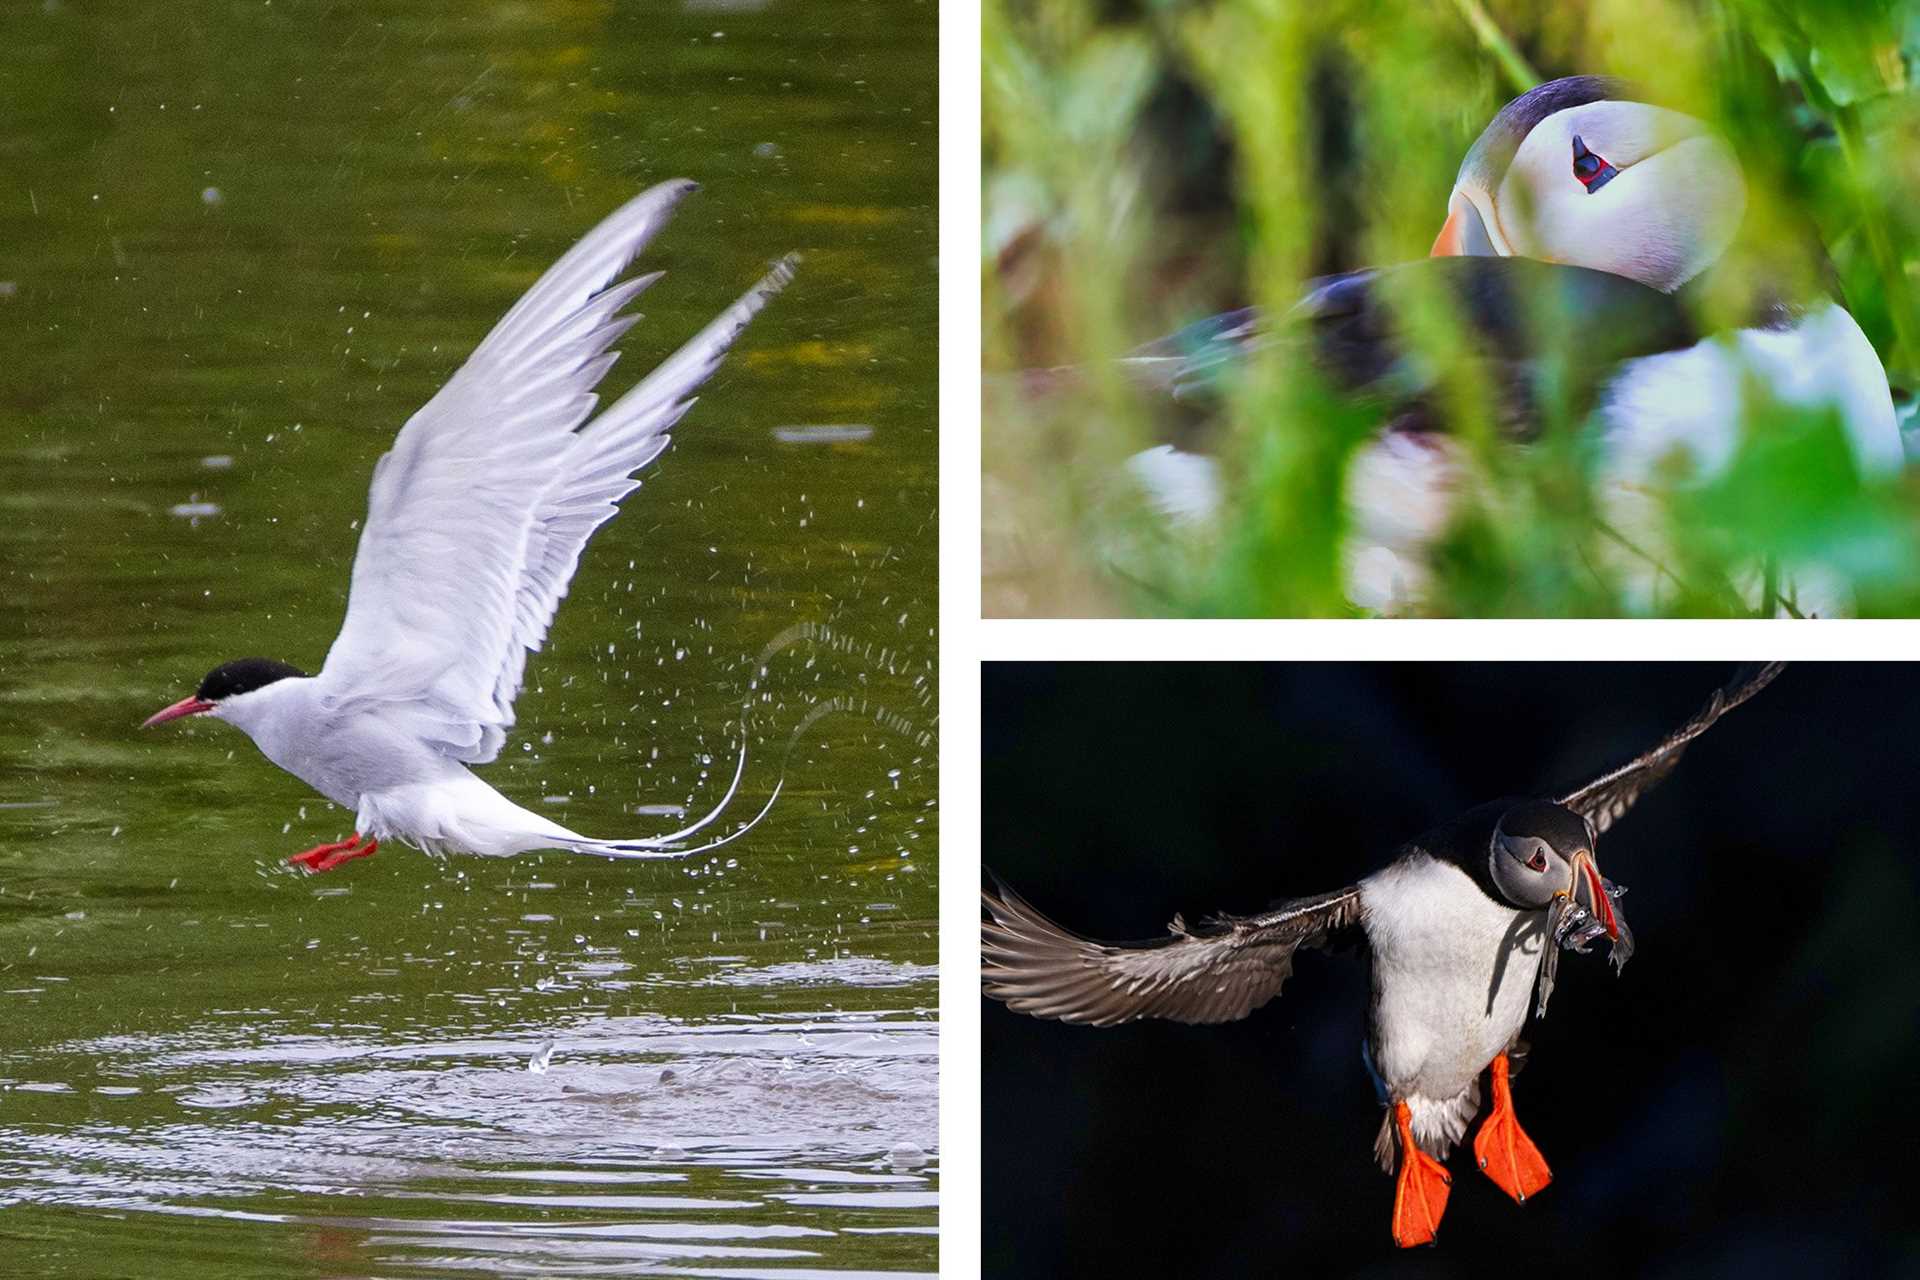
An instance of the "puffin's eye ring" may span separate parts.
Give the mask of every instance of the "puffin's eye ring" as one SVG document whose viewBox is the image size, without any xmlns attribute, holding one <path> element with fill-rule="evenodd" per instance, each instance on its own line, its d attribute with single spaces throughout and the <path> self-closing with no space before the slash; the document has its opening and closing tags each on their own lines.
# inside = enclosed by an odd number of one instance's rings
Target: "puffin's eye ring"
<svg viewBox="0 0 1920 1280">
<path fill-rule="evenodd" d="M 1572 139 L 1573 160 L 1572 165 L 1573 175 L 1585 188 L 1589 194 L 1596 192 L 1618 173 L 1618 169 L 1596 153 L 1588 149 L 1579 135 L 1574 135 Z"/>
<path fill-rule="evenodd" d="M 1547 866 L 1547 861 L 1543 852 L 1536 850 L 1526 865 L 1535 872 L 1543 872 Z"/>
</svg>

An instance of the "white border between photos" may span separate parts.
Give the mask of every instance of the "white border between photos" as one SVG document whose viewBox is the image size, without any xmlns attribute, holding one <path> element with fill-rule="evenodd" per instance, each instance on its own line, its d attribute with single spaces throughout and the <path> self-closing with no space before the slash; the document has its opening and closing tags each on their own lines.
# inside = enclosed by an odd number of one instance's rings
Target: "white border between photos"
<svg viewBox="0 0 1920 1280">
<path fill-rule="evenodd" d="M 939 394 L 940 490 L 940 914 L 940 1275 L 970 1278 L 981 1274 L 981 1052 L 977 937 L 980 830 L 980 574 L 981 160 L 981 8 L 968 0 L 940 0 Z"/>
<path fill-rule="evenodd" d="M 1592 661 L 1913 660 L 1920 657 L 1920 622 L 1905 620 L 1355 620 L 989 620 L 978 625 L 976 655 L 980 661 Z M 955 647 L 941 650 L 942 671 L 961 653 L 961 634 L 943 629 L 943 643 L 951 634 Z M 944 502 L 955 496 L 943 477 Z M 970 485 L 978 506 L 977 474 Z"/>
</svg>

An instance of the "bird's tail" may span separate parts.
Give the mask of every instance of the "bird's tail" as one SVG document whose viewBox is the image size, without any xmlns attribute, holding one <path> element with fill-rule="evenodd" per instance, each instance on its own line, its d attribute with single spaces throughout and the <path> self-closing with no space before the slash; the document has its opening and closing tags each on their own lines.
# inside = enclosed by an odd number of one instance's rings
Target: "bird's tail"
<svg viewBox="0 0 1920 1280">
<path fill-rule="evenodd" d="M 579 837 L 556 842 L 574 851 L 611 859 L 636 860 L 679 859 L 717 849 L 733 842 L 754 828 L 770 812 L 784 785 L 784 776 L 778 780 L 763 807 L 750 819 L 730 832 L 698 844 L 684 843 L 720 819 L 737 793 L 747 762 L 747 748 L 743 737 L 735 774 L 725 794 L 707 815 L 680 830 L 658 836 L 627 839 L 599 839 Z"/>
</svg>

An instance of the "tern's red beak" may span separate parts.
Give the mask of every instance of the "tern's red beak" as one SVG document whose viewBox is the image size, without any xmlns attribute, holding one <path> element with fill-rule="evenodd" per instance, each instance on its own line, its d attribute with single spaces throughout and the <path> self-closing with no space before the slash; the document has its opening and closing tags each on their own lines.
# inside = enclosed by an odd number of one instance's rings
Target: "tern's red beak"
<svg viewBox="0 0 1920 1280">
<path fill-rule="evenodd" d="M 206 713 L 214 709 L 215 703 L 195 696 L 190 696 L 166 707 L 145 720 L 141 727 L 151 727 L 178 718 Z"/>
</svg>

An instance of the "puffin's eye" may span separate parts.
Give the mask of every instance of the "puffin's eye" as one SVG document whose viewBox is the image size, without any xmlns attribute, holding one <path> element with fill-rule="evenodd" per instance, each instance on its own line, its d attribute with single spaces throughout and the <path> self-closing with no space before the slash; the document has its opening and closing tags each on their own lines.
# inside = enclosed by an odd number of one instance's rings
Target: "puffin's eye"
<svg viewBox="0 0 1920 1280">
<path fill-rule="evenodd" d="M 1572 165 L 1573 175 L 1585 188 L 1589 194 L 1596 192 L 1618 173 L 1618 169 L 1596 153 L 1587 148 L 1579 135 L 1574 135 L 1572 139 L 1573 160 Z"/>
<path fill-rule="evenodd" d="M 1532 857 L 1528 860 L 1527 865 L 1530 869 L 1536 872 L 1542 872 L 1546 869 L 1547 861 L 1543 851 L 1536 849 Z"/>
</svg>

